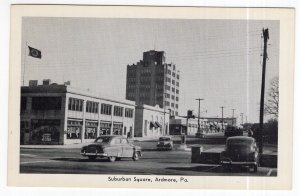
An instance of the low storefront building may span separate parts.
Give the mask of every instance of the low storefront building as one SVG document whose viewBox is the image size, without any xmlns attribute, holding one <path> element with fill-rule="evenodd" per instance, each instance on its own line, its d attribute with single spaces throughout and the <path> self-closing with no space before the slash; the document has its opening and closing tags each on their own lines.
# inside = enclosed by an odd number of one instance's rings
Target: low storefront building
<svg viewBox="0 0 300 196">
<path fill-rule="evenodd" d="M 39 85 L 36 83 L 30 83 L 35 85 L 21 87 L 21 135 L 20 140 L 21 144 L 65 144 L 91 142 L 101 135 L 122 135 L 131 138 L 134 134 L 134 128 L 135 102 L 127 100 L 120 100 L 104 98 L 87 91 L 78 90 L 68 85 L 47 84 Z"/>
<path fill-rule="evenodd" d="M 188 125 L 186 118 L 178 117 L 177 117 L 173 119 L 170 119 L 170 135 L 195 135 L 198 131 L 198 120 L 196 117 L 195 119 L 191 118 L 188 119 Z M 231 125 L 235 126 L 236 122 L 236 118 L 207 118 L 204 117 L 199 120 L 200 122 L 200 133 L 205 134 L 209 133 L 213 133 L 222 131 L 227 125 Z"/>
<path fill-rule="evenodd" d="M 169 131 L 169 111 L 166 111 L 158 106 L 157 104 L 154 108 L 154 106 L 144 105 L 137 105 L 135 109 L 135 137 L 152 138 L 153 138 L 169 134 L 168 129 Z"/>
</svg>

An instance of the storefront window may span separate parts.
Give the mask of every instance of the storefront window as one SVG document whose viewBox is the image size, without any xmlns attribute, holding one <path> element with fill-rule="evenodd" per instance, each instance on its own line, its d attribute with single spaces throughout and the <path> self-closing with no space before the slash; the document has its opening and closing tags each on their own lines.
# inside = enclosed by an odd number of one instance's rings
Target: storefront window
<svg viewBox="0 0 300 196">
<path fill-rule="evenodd" d="M 67 135 L 67 139 L 81 139 L 82 125 L 82 121 L 78 121 L 68 120 Z"/>
<path fill-rule="evenodd" d="M 31 137 L 30 142 L 34 144 L 53 144 L 53 143 L 57 144 L 59 141 L 59 134 L 60 136 L 59 130 L 60 124 L 60 120 L 49 120 L 41 119 L 35 120 L 35 119 L 31 121 L 32 128 L 31 133 Z"/>
<path fill-rule="evenodd" d="M 111 123 L 107 122 L 101 122 L 100 125 L 100 135 L 110 135 L 111 125 Z"/>
<path fill-rule="evenodd" d="M 87 139 L 96 139 L 97 135 L 97 129 L 98 123 L 96 122 L 91 122 L 87 121 L 85 124 L 86 128 L 85 126 L 85 133 L 84 138 Z"/>
<path fill-rule="evenodd" d="M 119 124 L 115 123 L 113 125 L 113 135 L 122 135 L 122 132 L 123 124 Z"/>
<path fill-rule="evenodd" d="M 81 139 L 81 131 L 82 127 L 74 127 L 68 126 L 67 131 L 67 139 Z"/>
<path fill-rule="evenodd" d="M 94 127 L 86 127 L 85 134 L 85 139 L 96 139 L 96 129 L 98 128 Z"/>
</svg>

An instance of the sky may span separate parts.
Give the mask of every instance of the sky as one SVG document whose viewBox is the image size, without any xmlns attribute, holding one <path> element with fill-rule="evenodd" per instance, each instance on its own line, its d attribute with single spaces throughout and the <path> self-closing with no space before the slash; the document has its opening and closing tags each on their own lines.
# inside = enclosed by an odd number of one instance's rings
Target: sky
<svg viewBox="0 0 300 196">
<path fill-rule="evenodd" d="M 224 117 L 232 117 L 232 109 L 235 109 L 235 115 L 241 123 L 241 113 L 245 114 L 243 121 L 254 122 L 259 122 L 259 109 L 262 65 L 262 41 L 261 34 L 263 28 L 268 28 L 270 36 L 268 43 L 268 56 L 266 76 L 266 92 L 268 89 L 270 80 L 279 75 L 279 21 L 241 20 L 158 19 L 123 19 L 101 18 L 53 18 L 24 17 L 22 23 L 22 76 L 25 80 L 25 85 L 29 85 L 27 81 L 35 79 L 40 83 L 44 79 L 49 79 L 53 82 L 60 84 L 66 81 L 71 81 L 71 86 L 82 89 L 88 89 L 106 97 L 125 99 L 126 83 L 126 69 L 128 64 L 133 64 L 141 60 L 144 51 L 154 50 L 165 51 L 167 64 L 173 62 L 180 71 L 179 115 L 186 115 L 186 111 L 191 109 L 198 114 L 198 102 L 194 99 L 199 98 L 206 99 L 201 102 L 201 116 L 214 117 L 221 117 L 221 106 L 224 106 Z M 28 57 L 28 48 L 26 44 L 42 51 L 42 59 Z"/>
</svg>

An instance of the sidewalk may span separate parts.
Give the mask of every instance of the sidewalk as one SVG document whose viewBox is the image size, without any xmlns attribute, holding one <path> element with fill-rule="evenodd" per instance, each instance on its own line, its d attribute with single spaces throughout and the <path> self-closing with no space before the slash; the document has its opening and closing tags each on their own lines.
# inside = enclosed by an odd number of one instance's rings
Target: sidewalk
<svg viewBox="0 0 300 196">
<path fill-rule="evenodd" d="M 78 144 L 74 144 L 58 145 L 21 145 L 20 148 L 25 149 L 71 149 L 82 148 L 84 146 L 90 144 L 88 143 L 80 143 Z"/>
<path fill-rule="evenodd" d="M 85 143 L 68 144 L 62 145 L 20 145 L 20 148 L 25 149 L 70 149 L 74 148 L 74 149 L 78 148 L 82 148 L 82 147 L 87 145 L 93 142 L 87 142 Z M 149 138 L 133 138 L 127 140 L 130 142 L 150 142 L 157 141 L 158 139 L 158 137 L 153 137 Z"/>
</svg>

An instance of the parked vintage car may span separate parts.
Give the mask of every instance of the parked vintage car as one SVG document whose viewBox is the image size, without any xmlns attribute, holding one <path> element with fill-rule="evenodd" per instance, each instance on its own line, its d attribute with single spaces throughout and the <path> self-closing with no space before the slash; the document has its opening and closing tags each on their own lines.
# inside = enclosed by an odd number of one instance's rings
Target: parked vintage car
<svg viewBox="0 0 300 196">
<path fill-rule="evenodd" d="M 171 137 L 169 136 L 162 136 L 164 137 L 160 137 L 158 140 L 157 146 L 157 150 L 172 150 L 173 148 L 173 141 Z"/>
<path fill-rule="evenodd" d="M 255 139 L 251 137 L 243 136 L 236 136 L 234 137 L 228 137 L 226 143 L 225 151 L 222 152 L 220 160 L 222 167 L 226 170 L 231 168 L 231 166 L 244 166 L 249 168 L 253 168 L 253 171 L 256 172 L 259 165 L 259 155 L 257 145 Z"/>
<path fill-rule="evenodd" d="M 101 136 L 96 139 L 93 143 L 86 146 L 82 147 L 81 151 L 81 155 L 82 155 L 89 158 L 90 160 L 94 160 L 98 157 L 102 158 L 106 157 L 108 158 L 110 162 L 114 162 L 115 160 L 119 160 L 122 158 L 131 158 L 135 161 L 136 161 L 142 156 L 141 147 L 133 145 L 134 144 L 129 143 L 127 139 L 125 137 L 119 136 Z"/>
</svg>

